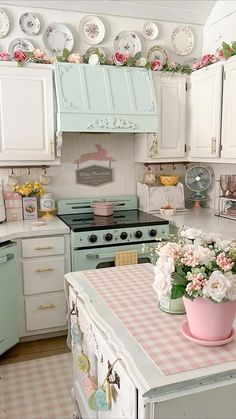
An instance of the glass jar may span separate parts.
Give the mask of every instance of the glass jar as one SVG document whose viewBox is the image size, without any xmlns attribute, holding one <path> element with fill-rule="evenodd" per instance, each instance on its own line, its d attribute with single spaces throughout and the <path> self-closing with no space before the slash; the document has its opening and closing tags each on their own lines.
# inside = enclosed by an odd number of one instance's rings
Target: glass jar
<svg viewBox="0 0 236 419">
<path fill-rule="evenodd" d="M 50 210 L 55 210 L 55 199 L 53 194 L 51 193 L 47 193 L 43 195 L 44 196 L 40 198 L 40 209 L 44 211 L 47 210 L 52 211 Z"/>
</svg>

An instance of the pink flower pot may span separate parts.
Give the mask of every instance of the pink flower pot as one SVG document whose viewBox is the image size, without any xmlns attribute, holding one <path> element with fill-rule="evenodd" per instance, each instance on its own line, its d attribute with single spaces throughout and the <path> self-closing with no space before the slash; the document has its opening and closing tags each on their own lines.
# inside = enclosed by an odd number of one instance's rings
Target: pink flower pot
<svg viewBox="0 0 236 419">
<path fill-rule="evenodd" d="M 213 340 L 213 341 L 226 339 L 230 336 L 232 329 L 234 318 L 236 314 L 236 301 L 232 301 L 217 303 L 215 303 L 209 299 L 197 298 L 192 300 L 184 296 L 183 298 L 187 316 L 190 331 L 192 336 L 198 339 L 207 340 Z"/>
</svg>

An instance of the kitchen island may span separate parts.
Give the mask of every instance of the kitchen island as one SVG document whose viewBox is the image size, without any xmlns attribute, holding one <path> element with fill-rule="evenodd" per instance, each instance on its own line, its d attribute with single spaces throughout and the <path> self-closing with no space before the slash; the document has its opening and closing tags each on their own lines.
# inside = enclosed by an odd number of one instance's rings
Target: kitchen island
<svg viewBox="0 0 236 419">
<path fill-rule="evenodd" d="M 65 275 L 65 287 L 69 305 L 68 318 L 71 332 L 69 336 L 73 353 L 74 367 L 74 395 L 82 417 L 91 418 L 143 418 L 147 419 L 208 418 L 235 418 L 234 397 L 236 386 L 236 341 L 217 347 L 207 347 L 191 342 L 181 335 L 180 328 L 185 319 L 185 315 L 174 315 L 165 313 L 159 310 L 152 284 L 154 277 L 152 265 L 142 264 L 70 273 Z M 112 375 L 112 399 L 111 408 L 105 412 L 93 410 L 88 404 L 89 394 L 87 381 L 92 375 L 98 386 L 102 385 L 108 371 L 108 366 L 117 360 Z M 90 365 L 88 371 L 81 371 L 79 359 L 81 352 L 86 355 Z M 83 334 L 82 345 L 78 340 L 74 329 L 78 323 Z"/>
</svg>

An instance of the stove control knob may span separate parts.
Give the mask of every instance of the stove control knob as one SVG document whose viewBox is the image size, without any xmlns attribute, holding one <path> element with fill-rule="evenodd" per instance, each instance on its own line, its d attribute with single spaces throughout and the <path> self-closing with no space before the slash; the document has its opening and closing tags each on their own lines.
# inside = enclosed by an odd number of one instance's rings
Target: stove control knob
<svg viewBox="0 0 236 419">
<path fill-rule="evenodd" d="M 120 235 L 120 238 L 123 240 L 127 239 L 128 235 L 126 232 L 122 232 Z"/>
<path fill-rule="evenodd" d="M 138 230 L 139 231 L 136 231 L 134 235 L 136 237 L 134 238 L 140 239 L 141 238 L 143 234 L 142 231 Z"/>
<path fill-rule="evenodd" d="M 157 233 L 157 230 L 155 229 L 150 229 L 149 233 L 150 237 L 156 237 Z"/>
<path fill-rule="evenodd" d="M 113 235 L 111 233 L 107 233 L 107 235 L 106 233 L 104 237 L 105 239 L 105 240 L 109 242 L 113 239 Z"/>
<path fill-rule="evenodd" d="M 94 243 L 97 241 L 97 236 L 93 234 L 94 235 L 90 235 L 88 239 L 89 239 L 89 242 Z"/>
</svg>

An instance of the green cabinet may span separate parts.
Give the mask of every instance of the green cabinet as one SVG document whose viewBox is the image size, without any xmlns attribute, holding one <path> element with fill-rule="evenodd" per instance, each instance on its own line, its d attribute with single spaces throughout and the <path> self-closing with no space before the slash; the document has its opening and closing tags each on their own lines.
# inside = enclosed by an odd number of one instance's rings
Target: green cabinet
<svg viewBox="0 0 236 419">
<path fill-rule="evenodd" d="M 16 243 L 10 243 L 0 247 L 0 355 L 19 341 L 18 320 L 18 296 L 17 273 L 17 258 Z"/>
<path fill-rule="evenodd" d="M 153 81 L 152 76 L 152 72 L 143 68 L 107 66 L 101 65 L 94 66 L 87 64 L 59 63 L 55 65 L 55 80 L 57 103 L 57 131 L 84 132 L 157 132 L 157 109 Z"/>
</svg>

